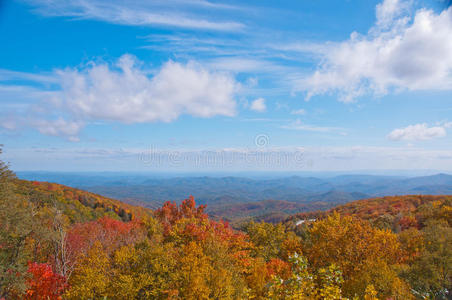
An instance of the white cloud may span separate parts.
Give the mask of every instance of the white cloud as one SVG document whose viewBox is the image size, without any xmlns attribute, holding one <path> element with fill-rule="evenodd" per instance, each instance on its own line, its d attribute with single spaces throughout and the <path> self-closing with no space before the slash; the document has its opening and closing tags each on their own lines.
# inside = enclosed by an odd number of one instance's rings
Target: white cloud
<svg viewBox="0 0 452 300">
<path fill-rule="evenodd" d="M 400 0 L 386 0 L 377 6 L 377 22 L 366 35 L 361 35 L 355 32 L 351 34 L 350 39 L 327 49 L 323 56 L 322 62 L 317 70 L 313 75 L 298 82 L 297 90 L 307 91 L 307 99 L 315 95 L 329 93 L 338 93 L 340 101 L 347 102 L 353 101 L 358 97 L 366 94 L 383 95 L 392 90 L 452 90 L 452 7 L 439 13 L 426 9 L 418 9 L 412 17 L 408 13 L 409 2 Z"/>
<path fill-rule="evenodd" d="M 437 126 L 429 127 L 425 122 L 421 124 L 411 125 L 406 127 L 393 130 L 388 136 L 389 139 L 395 141 L 417 141 L 428 140 L 436 138 L 440 138 L 446 136 L 446 128 L 448 128 L 448 123 L 443 126 Z"/>
<path fill-rule="evenodd" d="M 256 77 L 250 77 L 246 80 L 246 84 L 247 86 L 253 88 L 251 87 L 256 87 L 258 84 L 258 78 Z"/>
<path fill-rule="evenodd" d="M 250 109 L 257 112 L 264 112 L 266 111 L 266 107 L 265 100 L 264 98 L 258 98 L 251 102 L 251 104 Z"/>
<path fill-rule="evenodd" d="M 293 115 L 305 115 L 306 113 L 307 112 L 303 109 L 300 109 L 296 110 L 292 110 L 291 113 Z"/>
<path fill-rule="evenodd" d="M 401 16 L 408 11 L 412 1 L 400 0 L 385 0 L 376 6 L 376 10 L 377 26 L 381 28 L 386 28 L 392 25 L 397 18 Z"/>
<path fill-rule="evenodd" d="M 114 0 L 106 2 L 95 0 L 88 1 L 82 0 L 29 0 L 28 2 L 34 6 L 37 13 L 47 16 L 59 16 L 72 17 L 82 19 L 90 19 L 103 21 L 116 24 L 138 26 L 165 26 L 224 31 L 235 31 L 244 28 L 243 24 L 235 22 L 219 22 L 203 19 L 202 16 L 186 16 L 186 14 L 178 13 L 177 9 L 181 4 L 203 6 L 210 8 L 217 8 L 223 9 L 229 7 L 225 5 L 218 5 L 205 1 L 182 1 L 173 7 L 162 9 L 163 3 L 147 1 L 129 1 L 127 2 Z"/>
<path fill-rule="evenodd" d="M 53 74 L 34 74 L 30 73 L 13 71 L 4 69 L 0 69 L 0 81 L 21 80 L 25 80 L 38 81 L 42 83 L 52 84 L 53 83 L 57 83 L 56 77 L 51 75 Z"/>
<path fill-rule="evenodd" d="M 170 122 L 185 114 L 197 117 L 207 118 L 215 116 L 235 116 L 237 103 L 234 97 L 240 86 L 229 73 L 209 71 L 193 61 L 185 64 L 169 61 L 156 70 L 146 70 L 142 62 L 129 55 L 124 55 L 114 64 L 90 62 L 82 68 L 57 70 L 49 76 L 30 76 L 20 73 L 0 72 L 4 76 L 3 80 L 8 81 L 7 75 L 13 78 L 19 77 L 30 81 L 32 85 L 43 84 L 40 88 L 35 87 L 24 95 L 26 100 L 16 111 L 16 120 L 22 114 L 29 114 L 29 119 L 22 118 L 18 127 L 33 126 L 43 134 L 55 136 L 65 136 L 73 140 L 86 123 L 97 121 L 118 121 L 123 123 Z M 28 86 L 15 86 L 9 90 L 5 84 L 6 90 L 2 95 L 12 99 L 21 98 L 24 90 L 28 91 Z M 45 87 L 50 80 L 53 84 L 51 91 Z M 13 128 L 8 122 L 1 127 Z M 57 117 L 65 115 L 65 119 Z"/>
<path fill-rule="evenodd" d="M 80 122 L 71 121 L 67 121 L 62 118 L 59 118 L 55 120 L 37 120 L 32 123 L 37 128 L 40 133 L 47 135 L 64 137 L 71 141 L 75 142 L 79 141 L 78 135 L 84 124 Z"/>
<path fill-rule="evenodd" d="M 0 120 L 0 127 L 4 128 L 4 129 L 12 131 L 16 130 L 18 126 L 17 125 L 17 121 L 10 117 L 1 117 Z"/>
<path fill-rule="evenodd" d="M 224 70 L 235 72 L 240 72 L 244 73 L 251 72 L 276 72 L 284 70 L 288 70 L 287 69 L 272 62 L 264 59 L 258 58 L 245 58 L 237 56 L 232 56 L 228 57 L 221 57 L 213 59 L 208 60 L 205 62 L 215 69 Z"/>
<path fill-rule="evenodd" d="M 139 62 L 133 57 L 129 55 L 124 55 L 118 61 L 116 70 L 105 64 L 94 64 L 90 67 L 81 71 L 68 69 L 58 71 L 62 81 L 61 104 L 75 116 L 83 119 L 120 121 L 126 123 L 154 122 L 158 121 L 169 122 L 174 120 L 183 114 L 187 114 L 198 117 L 212 117 L 217 115 L 230 116 L 235 116 L 236 104 L 234 97 L 237 86 L 235 80 L 227 74 L 211 72 L 194 63 L 182 64 L 170 61 L 163 65 L 153 77 L 149 77 L 145 71 L 139 67 Z"/>
<path fill-rule="evenodd" d="M 299 119 L 298 119 L 293 122 L 287 125 L 284 125 L 280 127 L 284 129 L 295 130 L 303 131 L 320 132 L 328 132 L 342 130 L 344 129 L 337 127 L 329 127 L 317 126 L 309 125 L 304 123 Z"/>
</svg>

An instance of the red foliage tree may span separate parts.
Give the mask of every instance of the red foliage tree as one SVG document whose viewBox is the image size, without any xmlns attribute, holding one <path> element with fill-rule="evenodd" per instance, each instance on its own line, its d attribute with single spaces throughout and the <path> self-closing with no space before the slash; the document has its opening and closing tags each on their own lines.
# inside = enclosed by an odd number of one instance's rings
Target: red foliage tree
<svg viewBox="0 0 452 300">
<path fill-rule="evenodd" d="M 273 258 L 268 262 L 266 263 L 267 273 L 270 278 L 273 276 L 278 276 L 284 279 L 288 279 L 291 274 L 291 268 L 290 264 L 278 258 Z"/>
<path fill-rule="evenodd" d="M 54 273 L 50 265 L 45 263 L 37 263 L 29 263 L 28 270 L 31 275 L 31 277 L 28 281 L 29 288 L 26 292 L 25 299 L 41 300 L 51 300 L 62 299 L 61 296 L 68 287 L 68 285 L 65 278 L 58 274 Z"/>
<path fill-rule="evenodd" d="M 67 240 L 69 248 L 73 251 L 75 255 L 79 255 L 88 251 L 94 243 L 94 242 L 99 241 L 107 252 L 110 253 L 122 246 L 130 244 L 142 238 L 145 234 L 139 221 L 124 222 L 105 217 L 104 217 L 98 220 L 74 225 L 69 231 Z"/>
<path fill-rule="evenodd" d="M 404 216 L 399 220 L 398 224 L 400 225 L 402 231 L 410 228 L 414 228 L 418 229 L 419 227 L 418 223 L 415 217 L 413 216 Z"/>
<path fill-rule="evenodd" d="M 183 200 L 179 206 L 174 202 L 166 201 L 164 205 L 155 212 L 155 215 L 160 222 L 163 226 L 166 233 L 171 230 L 172 226 L 178 221 L 184 218 L 191 219 L 206 220 L 208 216 L 204 213 L 205 205 L 201 205 L 197 207 L 193 196 L 191 196 L 187 199 Z"/>
<path fill-rule="evenodd" d="M 69 278 L 75 266 L 81 257 L 89 251 L 96 241 L 100 242 L 105 252 L 110 254 L 121 247 L 127 245 L 132 244 L 144 238 L 146 233 L 145 232 L 140 221 L 136 220 L 129 222 L 124 222 L 105 217 L 103 218 L 90 222 L 75 224 L 69 230 L 65 239 L 65 261 L 63 262 L 68 270 L 67 277 Z"/>
</svg>

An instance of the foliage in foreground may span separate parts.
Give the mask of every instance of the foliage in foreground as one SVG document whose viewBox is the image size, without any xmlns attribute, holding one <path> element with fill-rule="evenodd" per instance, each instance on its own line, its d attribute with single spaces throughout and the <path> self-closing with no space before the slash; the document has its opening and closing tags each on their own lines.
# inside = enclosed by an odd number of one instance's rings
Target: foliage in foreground
<svg viewBox="0 0 452 300">
<path fill-rule="evenodd" d="M 437 199 L 418 205 L 413 215 L 401 215 L 397 217 L 407 225 L 395 230 L 372 220 L 333 212 L 316 222 L 289 230 L 287 226 L 251 222 L 240 231 L 233 230 L 226 222 L 212 221 L 204 212 L 205 206 L 197 207 L 192 196 L 179 204 L 167 202 L 152 214 L 111 200 L 104 199 L 62 186 L 18 181 L 2 162 L 0 168 L 0 299 L 251 299 L 396 299 L 429 298 L 446 299 L 451 288 L 451 228 L 449 223 L 452 211 L 449 198 Z"/>
</svg>

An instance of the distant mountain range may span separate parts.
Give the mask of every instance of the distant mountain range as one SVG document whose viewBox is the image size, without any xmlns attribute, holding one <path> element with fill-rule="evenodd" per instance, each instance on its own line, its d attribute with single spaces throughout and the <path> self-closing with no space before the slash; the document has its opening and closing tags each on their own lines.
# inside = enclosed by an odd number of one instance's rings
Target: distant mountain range
<svg viewBox="0 0 452 300">
<path fill-rule="evenodd" d="M 268 216 L 271 220 L 276 215 L 282 217 L 289 214 L 320 209 L 329 209 L 335 205 L 361 199 L 391 195 L 427 194 L 432 195 L 452 194 L 452 175 L 446 174 L 440 174 L 429 176 L 413 177 L 364 175 L 344 175 L 323 178 L 294 176 L 268 179 L 258 179 L 239 177 L 197 177 L 151 178 L 144 175 L 104 174 L 82 174 L 39 172 L 16 172 L 21 179 L 54 182 L 80 188 L 109 197 L 147 206 L 151 208 L 159 207 L 166 200 L 181 201 L 189 195 L 194 195 L 198 203 L 208 205 L 208 212 L 214 216 L 234 220 L 238 218 Z"/>
</svg>

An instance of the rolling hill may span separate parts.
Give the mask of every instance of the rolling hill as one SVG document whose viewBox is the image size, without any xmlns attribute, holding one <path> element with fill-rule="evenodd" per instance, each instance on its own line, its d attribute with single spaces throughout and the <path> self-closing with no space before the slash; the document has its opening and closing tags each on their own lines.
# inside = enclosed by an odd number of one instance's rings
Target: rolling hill
<svg viewBox="0 0 452 300">
<path fill-rule="evenodd" d="M 196 195 L 198 203 L 207 205 L 207 211 L 212 217 L 233 221 L 241 220 L 250 216 L 258 219 L 278 221 L 293 213 L 329 209 L 336 205 L 346 203 L 355 200 L 393 195 L 429 195 L 452 194 L 452 176 L 447 174 L 440 174 L 429 176 L 413 177 L 364 175 L 343 175 L 332 177 L 305 177 L 295 176 L 272 178 L 250 178 L 229 176 L 221 177 L 211 177 L 207 176 L 195 177 L 158 177 L 142 174 L 112 173 L 76 173 L 18 172 L 19 177 L 26 179 L 52 181 L 77 187 L 108 197 L 118 199 L 136 205 L 145 206 L 152 209 L 158 208 L 167 200 L 179 202 L 188 195 Z"/>
<path fill-rule="evenodd" d="M 168 202 L 154 211 L 81 190 L 54 183 L 19 180 L 4 168 L 0 171 L 0 275 L 0 296 L 9 299 L 82 299 L 86 298 L 137 299 L 198 299 L 207 294 L 214 300 L 219 292 L 232 294 L 231 299 L 285 299 L 284 295 L 318 295 L 318 299 L 367 297 L 412 299 L 419 294 L 438 299 L 448 299 L 450 287 L 452 196 L 417 195 L 382 197 L 353 201 L 334 207 L 334 201 L 318 201 L 331 198 L 346 202 L 353 198 L 339 190 L 334 189 L 311 196 L 311 202 L 293 202 L 281 200 L 248 201 L 243 203 L 231 201 L 225 196 L 218 198 L 210 210 L 210 215 L 219 218 L 228 216 L 241 223 L 240 230 L 235 230 L 226 222 L 214 220 L 205 214 L 205 206 L 197 206 L 193 197 L 183 200 L 180 205 Z M 270 190 L 284 189 L 284 182 L 280 180 L 266 182 L 265 187 L 252 180 L 243 182 L 235 178 L 210 180 L 224 190 L 240 185 L 245 192 L 251 185 L 257 185 L 264 193 Z M 291 289 L 290 282 L 301 279 L 309 285 L 307 290 Z M 249 216 L 258 221 L 277 222 L 300 210 L 306 213 L 292 215 L 282 224 L 248 221 Z M 179 179 L 177 188 L 196 183 L 197 179 Z M 299 178 L 290 178 L 288 185 L 295 189 Z M 341 184 L 355 184 L 356 180 L 342 179 Z M 307 212 L 311 209 L 330 209 L 326 211 Z M 358 192 L 353 192 L 354 197 L 361 197 Z M 307 179 L 314 184 L 320 181 Z"/>
<path fill-rule="evenodd" d="M 71 223 L 82 222 L 97 219 L 103 216 L 108 216 L 125 221 L 129 221 L 142 215 L 152 213 L 149 209 L 133 205 L 113 199 L 79 189 L 59 184 L 46 182 L 30 181 L 16 179 L 13 180 L 14 192 L 20 197 L 30 198 L 32 202 L 39 207 L 47 206 L 56 208 L 62 211 L 69 219 Z"/>
<path fill-rule="evenodd" d="M 287 218 L 284 223 L 293 227 L 297 224 L 301 224 L 300 220 L 314 220 L 323 219 L 336 213 L 346 216 L 353 216 L 360 219 L 368 221 L 372 224 L 396 231 L 399 231 L 411 227 L 420 228 L 426 225 L 425 220 L 434 218 L 437 221 L 443 220 L 451 226 L 452 224 L 452 195 L 406 195 L 404 196 L 390 196 L 365 199 L 351 202 L 337 206 L 326 211 L 314 211 L 303 213 L 298 213 Z"/>
</svg>

